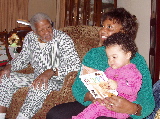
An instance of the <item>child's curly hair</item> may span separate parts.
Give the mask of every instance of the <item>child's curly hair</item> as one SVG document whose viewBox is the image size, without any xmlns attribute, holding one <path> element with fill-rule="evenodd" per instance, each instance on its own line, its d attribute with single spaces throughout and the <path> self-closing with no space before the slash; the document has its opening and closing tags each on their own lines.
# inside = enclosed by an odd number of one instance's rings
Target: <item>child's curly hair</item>
<svg viewBox="0 0 160 119">
<path fill-rule="evenodd" d="M 138 25 L 137 20 L 135 15 L 132 15 L 127 11 L 123 8 L 116 8 L 112 10 L 113 11 L 108 12 L 103 15 L 102 22 L 103 22 L 108 19 L 109 20 L 113 21 L 115 23 L 121 24 L 122 26 L 121 32 L 122 31 L 124 33 L 128 34 L 135 39 L 136 37 L 137 32 L 138 28 Z"/>
<path fill-rule="evenodd" d="M 127 53 L 127 52 L 131 52 L 131 58 L 129 59 L 132 59 L 135 55 L 138 50 L 138 49 L 133 39 L 127 34 L 119 32 L 120 33 L 116 33 L 108 37 L 104 42 L 104 46 L 107 47 L 117 45 L 121 46 L 122 50 Z"/>
</svg>

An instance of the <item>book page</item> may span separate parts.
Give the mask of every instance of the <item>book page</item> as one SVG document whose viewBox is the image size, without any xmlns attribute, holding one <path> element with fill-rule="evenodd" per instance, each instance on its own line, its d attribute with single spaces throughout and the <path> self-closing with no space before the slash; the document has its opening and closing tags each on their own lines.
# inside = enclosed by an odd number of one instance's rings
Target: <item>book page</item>
<svg viewBox="0 0 160 119">
<path fill-rule="evenodd" d="M 84 76 L 83 74 L 84 72 L 82 71 L 84 67 L 82 66 L 80 78 L 81 78 L 81 80 L 93 96 L 95 98 L 102 98 L 109 97 L 113 95 L 118 95 L 118 92 L 115 90 L 110 90 L 109 88 L 108 79 L 104 73 L 103 71 L 97 71 L 92 73 L 88 73 L 87 75 L 86 71 Z"/>
</svg>

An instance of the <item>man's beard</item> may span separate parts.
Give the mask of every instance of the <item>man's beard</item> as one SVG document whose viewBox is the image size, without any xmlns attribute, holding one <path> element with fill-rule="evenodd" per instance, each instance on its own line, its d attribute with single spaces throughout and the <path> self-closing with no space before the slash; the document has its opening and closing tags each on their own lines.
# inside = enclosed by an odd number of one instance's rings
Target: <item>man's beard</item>
<svg viewBox="0 0 160 119">
<path fill-rule="evenodd" d="M 51 39 L 50 40 L 46 40 L 46 39 L 39 36 L 39 37 L 41 40 L 42 41 L 46 43 L 47 42 L 51 41 L 53 37 L 53 34 L 49 35 L 51 36 Z"/>
</svg>

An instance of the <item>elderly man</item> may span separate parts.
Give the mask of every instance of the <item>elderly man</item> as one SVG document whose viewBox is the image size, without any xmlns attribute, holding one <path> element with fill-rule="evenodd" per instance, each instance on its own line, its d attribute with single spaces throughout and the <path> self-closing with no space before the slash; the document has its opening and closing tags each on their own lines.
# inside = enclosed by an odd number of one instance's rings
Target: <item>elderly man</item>
<svg viewBox="0 0 160 119">
<path fill-rule="evenodd" d="M 80 66 L 80 61 L 77 52 L 75 51 L 74 44 L 71 38 L 67 35 L 61 31 L 52 28 L 52 23 L 50 18 L 46 14 L 42 13 L 38 13 L 32 17 L 30 21 L 31 27 L 33 31 L 29 32 L 26 36 L 24 41 L 22 50 L 18 56 L 18 57 L 14 59 L 9 63 L 6 66 L 0 73 L 0 93 L 1 91 L 0 98 L 0 119 L 5 119 L 6 108 L 9 107 L 11 100 L 13 95 L 19 88 L 28 86 L 30 88 L 25 101 L 18 115 L 17 119 L 28 119 L 32 118 L 35 113 L 40 109 L 46 97 L 52 90 L 58 90 L 62 87 L 64 76 L 65 78 L 66 74 L 72 71 L 78 71 Z M 34 74 L 22 74 L 11 71 L 19 70 L 25 68 L 28 64 L 29 62 L 34 69 Z"/>
</svg>

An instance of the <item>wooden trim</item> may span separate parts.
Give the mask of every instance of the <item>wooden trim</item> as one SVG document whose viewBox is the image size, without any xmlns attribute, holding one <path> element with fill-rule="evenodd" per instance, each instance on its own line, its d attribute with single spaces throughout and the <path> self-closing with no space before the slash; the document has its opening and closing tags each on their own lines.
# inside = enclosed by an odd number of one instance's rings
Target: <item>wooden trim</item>
<svg viewBox="0 0 160 119">
<path fill-rule="evenodd" d="M 151 3 L 151 12 L 150 27 L 150 45 L 149 60 L 149 68 L 151 72 L 151 75 L 153 80 L 153 84 L 157 82 L 159 80 L 160 64 L 160 33 L 159 35 L 160 27 L 160 23 L 159 25 L 160 17 L 160 1 L 158 0 L 152 0 Z M 153 2 L 156 2 L 156 6 L 154 6 L 155 7 L 157 8 L 154 8 L 153 7 Z M 155 13 L 154 11 L 153 13 L 154 9 L 156 10 Z"/>
<path fill-rule="evenodd" d="M 114 0 L 114 8 L 117 8 L 117 0 Z"/>
<path fill-rule="evenodd" d="M 79 9 L 81 0 L 78 0 L 77 3 L 76 12 L 77 10 L 76 17 L 76 24 L 74 25 L 79 25 Z"/>
<path fill-rule="evenodd" d="M 66 18 L 65 26 L 69 26 L 84 25 L 101 26 L 101 23 L 102 11 L 103 13 L 102 8 L 102 0 L 94 0 L 93 17 L 91 22 L 93 23 L 91 24 L 89 24 L 91 19 L 90 18 L 91 10 L 90 12 L 91 7 L 90 4 L 91 0 L 66 0 L 65 5 L 66 6 L 65 11 L 66 9 L 65 14 L 65 20 Z M 117 5 L 117 0 L 114 0 L 114 6 L 116 9 Z M 79 8 L 82 8 L 82 14 L 80 13 Z M 82 19 L 81 20 L 79 19 L 81 16 Z M 79 15 L 79 13 L 82 15 L 82 16 Z"/>
<path fill-rule="evenodd" d="M 160 65 L 160 32 L 159 34 L 160 28 L 160 22 L 159 24 L 160 18 L 160 1 L 158 0 L 156 0 L 156 11 L 157 9 L 156 14 L 156 44 L 155 55 L 156 53 L 155 58 L 155 71 L 154 78 L 155 76 L 154 83 L 158 81 L 159 79 Z"/>
</svg>

